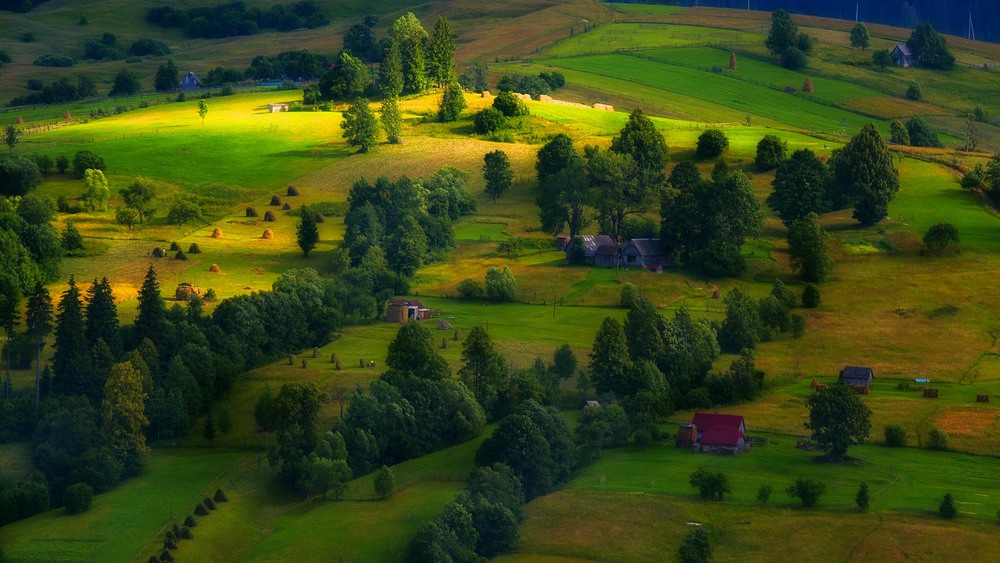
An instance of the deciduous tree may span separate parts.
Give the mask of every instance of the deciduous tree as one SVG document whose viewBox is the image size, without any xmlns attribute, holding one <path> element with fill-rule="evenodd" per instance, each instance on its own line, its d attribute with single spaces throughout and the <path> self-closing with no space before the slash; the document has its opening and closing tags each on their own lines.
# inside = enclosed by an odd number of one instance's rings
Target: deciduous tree
<svg viewBox="0 0 1000 563">
<path fill-rule="evenodd" d="M 358 153 L 364 153 L 375 144 L 379 131 L 378 121 L 373 112 L 369 107 L 369 101 L 365 98 L 357 98 L 343 114 L 341 125 L 343 132 L 342 136 L 346 139 L 349 145 L 358 147 Z"/>
<path fill-rule="evenodd" d="M 812 438 L 819 444 L 830 447 L 830 452 L 826 457 L 832 462 L 843 462 L 850 445 L 862 443 L 868 438 L 871 426 L 871 411 L 851 388 L 839 384 L 816 392 L 806 399 L 806 405 L 810 412 L 806 428 L 812 431 Z"/>
<path fill-rule="evenodd" d="M 765 41 L 765 45 L 773 55 L 780 55 L 789 49 L 797 45 L 798 37 L 798 30 L 797 25 L 793 22 L 789 13 L 783 9 L 779 9 L 772 13 L 772 22 L 768 36 Z"/>
<path fill-rule="evenodd" d="M 796 220 L 788 228 L 788 242 L 792 268 L 800 273 L 804 281 L 819 282 L 826 280 L 830 266 L 828 234 L 821 227 L 818 215 L 810 213 L 804 217 Z"/>
<path fill-rule="evenodd" d="M 102 432 L 108 447 L 123 467 L 126 475 L 136 475 L 144 466 L 149 454 L 144 434 L 148 421 L 144 413 L 147 396 L 139 373 L 128 361 L 113 365 L 104 388 Z"/>
<path fill-rule="evenodd" d="M 862 21 L 853 26 L 850 33 L 850 38 L 851 46 L 862 50 L 863 51 L 867 49 L 870 45 L 870 36 L 867 27 Z"/>
<path fill-rule="evenodd" d="M 487 153 L 484 157 L 484 161 L 483 172 L 486 183 L 485 191 L 490 195 L 495 205 L 502 194 L 511 188 L 513 178 L 513 171 L 507 154 L 503 151 L 498 149 Z"/>
<path fill-rule="evenodd" d="M 397 97 L 387 96 L 382 102 L 380 114 L 380 119 L 382 127 L 386 133 L 387 141 L 391 144 L 397 144 L 401 142 L 401 134 L 403 125 L 401 112 L 399 108 Z"/>
<path fill-rule="evenodd" d="M 106 211 L 110 193 L 107 180 L 101 170 L 93 169 L 87 169 L 84 174 L 84 185 L 83 200 L 85 208 L 91 211 Z"/>
<path fill-rule="evenodd" d="M 876 125 L 869 123 L 842 149 L 835 152 L 830 162 L 836 198 L 854 202 L 854 217 L 864 226 L 874 225 L 886 217 L 888 213 L 888 204 L 899 189 L 899 174 L 892 162 L 892 157 Z"/>
</svg>

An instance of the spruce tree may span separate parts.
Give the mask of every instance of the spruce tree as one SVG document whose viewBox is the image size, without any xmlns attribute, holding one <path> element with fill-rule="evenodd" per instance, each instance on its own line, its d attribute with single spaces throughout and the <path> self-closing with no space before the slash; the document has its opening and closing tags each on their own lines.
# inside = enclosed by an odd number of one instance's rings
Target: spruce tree
<svg viewBox="0 0 1000 563">
<path fill-rule="evenodd" d="M 396 20 L 391 27 L 391 34 L 394 40 L 398 42 L 401 62 L 403 91 L 407 93 L 419 93 L 424 91 L 427 86 L 426 59 L 426 44 L 428 35 L 414 14 L 409 12 Z"/>
<path fill-rule="evenodd" d="M 303 256 L 307 257 L 310 251 L 314 249 L 319 239 L 319 234 L 315 216 L 316 215 L 303 205 L 300 211 L 300 222 L 297 228 L 297 241 L 299 246 L 303 252 Z"/>
<path fill-rule="evenodd" d="M 94 390 L 89 388 L 90 382 L 86 381 L 88 373 L 89 357 L 85 333 L 85 322 L 80 291 L 73 276 L 70 276 L 68 289 L 64 292 L 58 306 L 57 325 L 55 331 L 55 352 L 53 360 L 55 375 L 55 390 L 62 394 L 70 394 L 93 395 Z"/>
<path fill-rule="evenodd" d="M 455 49 L 454 34 L 448 20 L 441 15 L 436 21 L 430 37 L 428 48 L 427 73 L 430 81 L 440 87 L 455 81 Z"/>
<path fill-rule="evenodd" d="M 390 38 L 387 43 L 383 59 L 380 67 L 379 82 L 383 93 L 386 98 L 396 98 L 402 93 L 403 85 L 402 62 L 398 40 Z"/>
<path fill-rule="evenodd" d="M 148 338 L 155 344 L 161 342 L 165 334 L 166 322 L 166 305 L 160 293 L 155 271 L 150 264 L 138 295 L 138 314 L 135 321 L 132 334 L 134 343 L 140 343 L 144 338 Z"/>
<path fill-rule="evenodd" d="M 27 333 L 35 344 L 36 357 L 35 384 L 35 405 L 38 406 L 40 400 L 41 382 L 41 351 L 45 337 L 52 331 L 52 317 L 53 313 L 51 296 L 45 287 L 38 283 L 28 297 L 27 307 L 25 319 Z"/>
<path fill-rule="evenodd" d="M 18 308 L 22 297 L 20 287 L 12 277 L 3 275 L 0 279 L 0 326 L 3 330 L 9 343 L 13 339 L 20 316 Z M 4 398 L 9 396 L 11 361 L 10 355 L 12 346 L 4 345 L 6 368 L 6 379 L 3 391 Z"/>
<path fill-rule="evenodd" d="M 108 280 L 105 276 L 99 282 L 96 278 L 87 292 L 86 323 L 85 335 L 88 345 L 92 347 L 101 338 L 114 352 L 120 351 L 119 320 L 112 290 Z"/>
</svg>

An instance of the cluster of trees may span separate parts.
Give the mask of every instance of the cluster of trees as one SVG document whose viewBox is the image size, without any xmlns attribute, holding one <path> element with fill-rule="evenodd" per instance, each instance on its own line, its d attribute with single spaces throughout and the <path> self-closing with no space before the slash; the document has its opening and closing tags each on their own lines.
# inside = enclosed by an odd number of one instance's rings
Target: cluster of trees
<svg viewBox="0 0 1000 563">
<path fill-rule="evenodd" d="M 537 75 L 523 75 L 519 77 L 508 75 L 501 77 L 497 84 L 497 92 L 516 92 L 530 95 L 533 99 L 538 99 L 540 95 L 556 90 L 565 86 L 565 78 L 563 74 L 557 71 L 547 72 L 543 71 Z"/>
<path fill-rule="evenodd" d="M 574 239 L 596 217 L 602 232 L 619 241 L 628 228 L 629 220 L 650 210 L 657 198 L 663 195 L 666 182 L 663 171 L 668 161 L 669 152 L 665 141 L 651 121 L 640 109 L 636 109 L 607 150 L 586 146 L 584 156 L 577 153 L 570 138 L 563 134 L 557 135 L 539 151 L 536 166 L 540 188 L 537 199 L 542 227 L 545 232 L 559 234 L 566 228 Z"/>
<path fill-rule="evenodd" d="M 812 213 L 820 214 L 829 211 L 854 207 L 853 217 L 863 226 L 872 226 L 888 215 L 888 204 L 899 189 L 899 175 L 881 133 L 874 124 L 868 124 L 842 148 L 834 150 L 827 165 L 809 149 L 802 149 L 778 164 L 772 191 L 766 202 L 787 225 Z M 758 160 L 761 155 L 759 145 Z"/>
<path fill-rule="evenodd" d="M 510 119 L 529 115 L 529 111 L 523 100 L 511 92 L 500 92 L 495 98 L 491 106 L 482 110 L 475 115 L 473 126 L 476 133 L 487 135 L 506 129 L 510 126 Z"/>
<path fill-rule="evenodd" d="M 484 299 L 502 302 L 516 302 L 517 290 L 517 280 L 507 265 L 502 268 L 492 267 L 487 268 L 484 283 L 468 277 L 457 284 L 456 290 L 461 298 L 469 300 L 479 300 Z"/>
<path fill-rule="evenodd" d="M 458 169 L 446 166 L 428 178 L 410 179 L 404 176 L 394 182 L 383 176 L 373 184 L 364 179 L 358 180 L 349 192 L 343 244 L 353 265 L 370 264 L 383 264 L 401 277 L 411 277 L 421 265 L 433 260 L 441 259 L 454 244 L 452 223 L 460 217 L 475 212 L 475 204 L 465 188 L 466 174 Z"/>
<path fill-rule="evenodd" d="M 8 104 L 9 106 L 32 105 L 44 104 L 48 105 L 66 103 L 97 96 L 96 87 L 92 80 L 85 76 L 80 76 L 75 85 L 67 78 L 61 78 L 46 86 L 41 87 L 39 91 L 13 98 Z"/>
<path fill-rule="evenodd" d="M 912 32 L 906 44 L 920 66 L 944 70 L 949 70 L 954 67 L 956 57 L 948 50 L 946 39 L 937 32 L 931 24 L 926 22 L 918 25 Z"/>
<path fill-rule="evenodd" d="M 297 79 L 314 80 L 322 76 L 330 60 L 324 55 L 313 53 L 308 50 L 294 50 L 282 52 L 274 56 L 259 55 L 253 58 L 249 66 L 237 77 L 239 70 L 230 68 L 218 67 L 209 72 L 205 79 L 223 84 L 238 81 L 244 78 L 256 80 L 281 79 Z"/>
<path fill-rule="evenodd" d="M 313 0 L 303 0 L 289 5 L 275 4 L 267 11 L 257 8 L 247 9 L 245 2 L 238 1 L 207 7 L 196 7 L 185 10 L 167 6 L 154 7 L 147 12 L 146 21 L 164 27 L 182 27 L 190 38 L 220 38 L 244 35 L 254 35 L 262 30 L 271 29 L 284 32 L 302 28 L 314 28 L 326 25 L 330 22 Z"/>
<path fill-rule="evenodd" d="M 927 121 L 920 117 L 912 117 L 904 123 L 898 120 L 892 121 L 890 125 L 890 141 L 895 144 L 922 147 L 939 147 L 943 146 L 938 137 L 938 133 Z"/>
<path fill-rule="evenodd" d="M 962 186 L 968 189 L 980 189 L 984 191 L 995 204 L 1000 204 L 1000 152 L 993 155 L 987 165 L 978 164 L 964 175 L 962 181 Z"/>
<path fill-rule="evenodd" d="M 807 64 L 807 56 L 813 49 L 813 38 L 804 33 L 799 33 L 797 26 L 792 20 L 790 14 L 782 8 L 772 13 L 772 23 L 768 36 L 765 40 L 765 45 L 773 55 L 780 57 L 782 66 L 792 70 L 798 70 Z"/>
<path fill-rule="evenodd" d="M 164 56 L 172 52 L 164 42 L 147 38 L 142 38 L 134 42 L 125 51 L 118 42 L 117 36 L 113 33 L 105 32 L 100 39 L 87 40 L 84 47 L 84 59 L 99 61 L 113 61 L 123 59 L 129 56 L 135 57 L 148 56 Z"/>
</svg>

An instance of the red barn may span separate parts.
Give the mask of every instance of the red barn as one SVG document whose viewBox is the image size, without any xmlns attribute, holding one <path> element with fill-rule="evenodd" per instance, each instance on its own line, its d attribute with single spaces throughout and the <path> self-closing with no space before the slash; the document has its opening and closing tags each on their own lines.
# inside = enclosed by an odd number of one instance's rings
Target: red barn
<svg viewBox="0 0 1000 563">
<path fill-rule="evenodd" d="M 697 441 L 694 447 L 696 451 L 733 454 L 740 453 L 751 447 L 751 442 L 747 439 L 744 418 L 738 415 L 695 413 L 691 426 L 695 428 L 697 433 Z"/>
</svg>

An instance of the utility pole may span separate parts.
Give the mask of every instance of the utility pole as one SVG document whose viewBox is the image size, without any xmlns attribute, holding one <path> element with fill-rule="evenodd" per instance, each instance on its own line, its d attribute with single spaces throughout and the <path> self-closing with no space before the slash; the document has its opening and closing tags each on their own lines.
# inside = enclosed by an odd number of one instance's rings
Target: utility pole
<svg viewBox="0 0 1000 563">
<path fill-rule="evenodd" d="M 972 40 L 976 40 L 974 31 L 972 15 L 972 11 L 970 9 L 969 14 L 969 30 L 968 34 L 969 36 L 968 38 Z"/>
<path fill-rule="evenodd" d="M 859 4 L 860 3 L 856 2 L 856 8 L 855 21 L 857 22 L 859 18 Z"/>
</svg>

